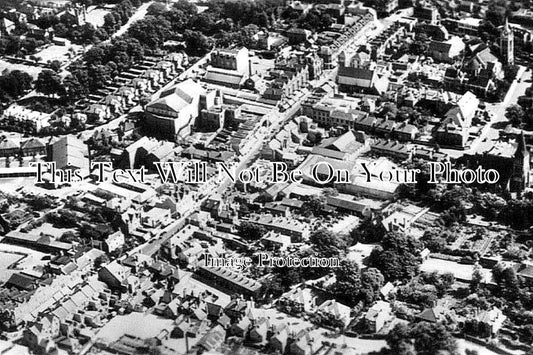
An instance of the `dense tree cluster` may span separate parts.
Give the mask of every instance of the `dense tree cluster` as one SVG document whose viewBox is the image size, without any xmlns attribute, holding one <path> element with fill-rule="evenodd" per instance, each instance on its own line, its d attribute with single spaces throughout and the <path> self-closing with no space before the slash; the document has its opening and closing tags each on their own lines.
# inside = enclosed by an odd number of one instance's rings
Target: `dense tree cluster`
<svg viewBox="0 0 533 355">
<path fill-rule="evenodd" d="M 386 280 L 390 281 L 397 280 L 406 280 L 411 278 L 418 274 L 421 259 L 420 252 L 423 246 L 421 242 L 411 236 L 396 232 L 390 232 L 385 235 L 380 246 L 376 247 L 372 252 L 368 259 L 368 265 L 379 269 L 384 276 Z"/>
<path fill-rule="evenodd" d="M 302 267 L 297 268 L 293 267 L 277 267 L 271 270 L 272 274 L 264 284 L 270 291 L 275 290 L 279 292 L 286 291 L 292 286 L 306 280 L 316 279 L 324 276 L 332 272 L 341 272 L 338 268 L 312 267 L 314 268 Z M 308 257 L 331 258 L 337 258 L 342 259 L 346 252 L 346 237 L 337 235 L 326 229 L 319 229 L 311 233 L 310 238 L 311 248 L 296 252 L 293 257 L 302 259 Z M 348 272 L 344 274 L 349 279 Z M 346 268 L 343 269 L 348 271 Z"/>
<path fill-rule="evenodd" d="M 18 56 L 29 55 L 34 54 L 39 47 L 43 46 L 46 42 L 43 40 L 30 37 L 22 38 L 17 34 L 13 33 L 14 34 L 3 36 L 5 37 L 0 38 L 0 55 Z"/>
<path fill-rule="evenodd" d="M 321 228 L 311 233 L 309 240 L 312 246 L 313 251 L 320 257 L 327 258 L 334 257 L 338 257 L 342 256 L 346 252 L 347 244 L 346 240 L 343 236 L 339 236 L 328 230 L 323 228 Z"/>
<path fill-rule="evenodd" d="M 364 243 L 375 243 L 381 241 L 385 234 L 386 234 L 386 230 L 382 223 L 383 217 L 380 213 L 365 219 L 361 221 L 359 225 L 352 230 L 349 235 L 351 244 L 355 244 L 359 242 Z"/>
<path fill-rule="evenodd" d="M 0 76 L 0 101 L 5 102 L 10 101 L 19 97 L 27 91 L 31 89 L 33 79 L 30 75 L 24 72 L 18 70 L 14 70 Z"/>
<path fill-rule="evenodd" d="M 434 227 L 426 230 L 420 240 L 424 245 L 424 247 L 435 253 L 441 252 L 445 250 L 448 244 L 453 243 L 457 238 L 457 231 L 450 229 L 444 229 L 440 227 Z"/>
<path fill-rule="evenodd" d="M 456 342 L 454 338 L 444 325 L 425 322 L 421 322 L 413 325 L 408 325 L 404 323 L 396 324 L 386 337 L 387 342 L 392 354 L 400 355 L 415 354 L 432 355 L 441 353 L 454 354 L 459 354 Z"/>
<path fill-rule="evenodd" d="M 379 292 L 384 284 L 384 277 L 378 269 L 374 268 L 367 268 L 361 271 L 358 264 L 355 261 L 343 260 L 340 267 L 334 270 L 335 276 L 335 282 L 329 291 L 333 294 L 336 299 L 345 304 L 352 307 L 361 301 L 368 305 L 372 304 L 379 296 Z"/>
<path fill-rule="evenodd" d="M 431 273 L 424 273 L 407 284 L 399 287 L 397 293 L 397 299 L 403 301 L 413 304 L 421 305 L 427 307 L 433 307 L 438 299 L 440 298 L 448 291 L 455 281 L 453 274 L 449 273 L 440 275 L 435 272 Z"/>
<path fill-rule="evenodd" d="M 245 240 L 250 241 L 255 241 L 260 239 L 265 235 L 266 231 L 264 227 L 260 225 L 253 223 L 245 221 L 246 222 L 242 222 L 238 228 L 238 235 Z"/>
<path fill-rule="evenodd" d="M 314 217 L 320 216 L 324 214 L 324 210 L 326 206 L 326 200 L 324 196 L 311 196 L 306 198 L 303 203 L 301 209 L 301 214 L 305 216 L 316 216 Z"/>
<path fill-rule="evenodd" d="M 39 74 L 35 83 L 35 87 L 36 91 L 43 94 L 48 96 L 59 95 L 64 95 L 64 90 L 61 77 L 55 72 L 51 70 L 44 70 Z"/>
</svg>

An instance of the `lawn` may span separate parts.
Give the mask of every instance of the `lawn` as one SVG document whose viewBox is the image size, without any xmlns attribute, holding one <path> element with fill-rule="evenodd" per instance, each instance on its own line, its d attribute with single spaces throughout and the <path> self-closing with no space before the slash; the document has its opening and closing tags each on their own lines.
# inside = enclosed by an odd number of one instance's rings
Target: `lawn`
<svg viewBox="0 0 533 355">
<path fill-rule="evenodd" d="M 94 6 L 90 6 L 88 9 L 86 17 L 86 22 L 91 24 L 95 27 L 100 27 L 104 25 L 104 18 L 106 14 L 110 13 L 110 11 L 106 9 L 100 7 Z"/>
<path fill-rule="evenodd" d="M 12 253 L 0 252 L 0 282 L 4 282 L 10 277 L 14 270 L 9 270 L 7 269 L 10 265 L 23 258 L 24 256 L 25 255 L 16 254 Z"/>
<path fill-rule="evenodd" d="M 24 64 L 17 64 L 8 62 L 1 59 L 0 60 L 0 72 L 2 72 L 7 69 L 7 70 L 11 71 L 15 70 L 19 70 L 27 73 L 35 79 L 36 79 L 39 74 L 43 69 L 43 68 L 35 66 L 32 66 Z"/>
</svg>

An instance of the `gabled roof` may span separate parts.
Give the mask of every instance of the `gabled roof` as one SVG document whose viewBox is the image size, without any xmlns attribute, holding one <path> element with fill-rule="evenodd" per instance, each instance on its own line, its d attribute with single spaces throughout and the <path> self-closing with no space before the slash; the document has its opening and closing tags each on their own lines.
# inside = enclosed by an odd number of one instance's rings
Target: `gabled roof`
<svg viewBox="0 0 533 355">
<path fill-rule="evenodd" d="M 434 309 L 435 308 L 427 308 L 417 315 L 417 318 L 429 322 L 434 323 L 438 322 L 439 315 L 438 315 Z"/>
<path fill-rule="evenodd" d="M 6 139 L 1 142 L 0 143 L 0 149 L 18 149 L 19 147 L 19 145 L 14 142 L 15 141 L 8 139 Z"/>
<path fill-rule="evenodd" d="M 209 351 L 215 349 L 223 343 L 226 335 L 226 331 L 219 325 L 218 325 L 213 328 L 207 333 L 198 341 L 197 345 Z"/>
<path fill-rule="evenodd" d="M 18 273 L 15 273 L 11 275 L 11 276 L 5 284 L 5 286 L 9 287 L 11 286 L 24 290 L 30 290 L 32 289 L 34 284 L 35 284 L 35 279 Z"/>
<path fill-rule="evenodd" d="M 188 79 L 177 84 L 173 87 L 161 93 L 160 98 L 148 104 L 148 107 L 159 106 L 163 106 L 175 111 L 178 112 L 188 105 L 192 104 L 195 97 L 198 97 L 206 91 L 197 83 L 191 79 Z"/>
<path fill-rule="evenodd" d="M 40 140 L 36 138 L 31 138 L 23 143 L 22 145 L 22 149 L 43 148 L 46 147 L 44 143 Z"/>
</svg>

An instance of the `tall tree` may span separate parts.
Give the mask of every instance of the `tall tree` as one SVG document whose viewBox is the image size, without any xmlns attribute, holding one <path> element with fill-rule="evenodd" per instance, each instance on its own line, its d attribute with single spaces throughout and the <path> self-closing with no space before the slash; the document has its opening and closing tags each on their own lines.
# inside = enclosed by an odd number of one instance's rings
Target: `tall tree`
<svg viewBox="0 0 533 355">
<path fill-rule="evenodd" d="M 418 240 L 411 236 L 396 232 L 392 232 L 385 235 L 382 242 L 381 246 L 374 249 L 369 257 L 369 266 L 375 267 L 380 270 L 386 280 L 394 280 L 409 279 L 416 275 L 418 272 L 421 261 L 420 252 L 422 248 L 422 244 Z"/>
<path fill-rule="evenodd" d="M 35 85 L 35 89 L 39 92 L 45 95 L 49 96 L 58 94 L 61 95 L 64 93 L 64 89 L 62 83 L 61 77 L 58 74 L 51 70 L 43 70 L 38 76 Z"/>
</svg>

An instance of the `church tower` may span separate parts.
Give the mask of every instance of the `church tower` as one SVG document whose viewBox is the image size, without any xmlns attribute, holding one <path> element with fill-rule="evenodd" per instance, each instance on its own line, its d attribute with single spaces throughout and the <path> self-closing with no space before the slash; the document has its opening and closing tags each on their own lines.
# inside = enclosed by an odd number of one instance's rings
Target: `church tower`
<svg viewBox="0 0 533 355">
<path fill-rule="evenodd" d="M 529 184 L 530 159 L 530 155 L 526 145 L 524 134 L 522 131 L 518 139 L 518 144 L 517 149 L 514 155 L 513 171 L 510 183 L 510 190 L 516 192 L 520 192 L 524 190 Z"/>
<path fill-rule="evenodd" d="M 501 56 L 504 60 L 504 65 L 514 65 L 514 36 L 513 31 L 509 24 L 507 17 L 500 36 L 500 52 Z"/>
</svg>

